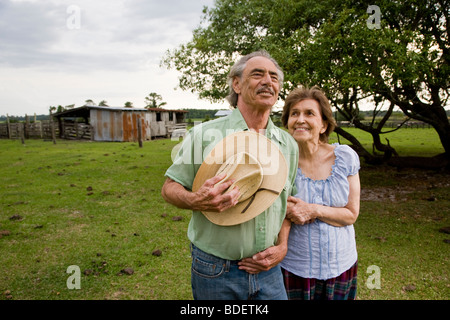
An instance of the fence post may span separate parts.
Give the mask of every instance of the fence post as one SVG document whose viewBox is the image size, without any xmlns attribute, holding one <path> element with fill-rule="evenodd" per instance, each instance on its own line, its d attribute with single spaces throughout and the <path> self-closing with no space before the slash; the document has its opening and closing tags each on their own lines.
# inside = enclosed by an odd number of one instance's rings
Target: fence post
<svg viewBox="0 0 450 320">
<path fill-rule="evenodd" d="M 50 124 L 51 134 L 53 142 L 53 144 L 56 144 L 56 140 L 55 133 L 54 123 L 51 108 L 50 110 Z"/>
<path fill-rule="evenodd" d="M 29 118 L 27 114 L 25 114 L 25 122 L 23 128 L 23 135 L 25 139 L 29 139 Z"/>
<path fill-rule="evenodd" d="M 19 124 L 17 128 L 18 132 L 19 130 L 19 135 L 22 143 L 23 145 L 25 144 L 24 137 L 25 123 L 18 123 Z M 22 124 L 22 128 L 19 127 L 21 127 L 20 125 Z"/>
<path fill-rule="evenodd" d="M 11 127 L 9 119 L 9 115 L 7 114 L 6 118 L 7 124 L 7 131 L 8 139 L 11 139 Z"/>
<path fill-rule="evenodd" d="M 138 116 L 137 123 L 138 135 L 139 147 L 142 148 L 143 146 L 142 135 L 142 131 L 141 118 L 142 117 Z"/>
</svg>

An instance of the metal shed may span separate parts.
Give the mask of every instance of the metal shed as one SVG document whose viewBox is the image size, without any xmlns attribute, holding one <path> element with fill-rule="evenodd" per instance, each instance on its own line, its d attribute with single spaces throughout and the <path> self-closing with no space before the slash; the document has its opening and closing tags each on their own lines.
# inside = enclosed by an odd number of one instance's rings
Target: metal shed
<svg viewBox="0 0 450 320">
<path fill-rule="evenodd" d="M 142 139 L 147 140 L 157 137 L 169 137 L 171 132 L 177 128 L 186 127 L 185 120 L 185 114 L 189 111 L 181 110 L 168 110 L 157 108 L 149 108 L 151 109 L 142 108 L 107 107 L 97 106 L 84 106 L 67 110 L 54 115 L 58 120 L 60 131 L 60 137 L 68 139 L 90 139 L 94 141 L 138 141 L 138 129 L 140 123 Z M 83 117 L 84 124 L 76 120 Z"/>
</svg>

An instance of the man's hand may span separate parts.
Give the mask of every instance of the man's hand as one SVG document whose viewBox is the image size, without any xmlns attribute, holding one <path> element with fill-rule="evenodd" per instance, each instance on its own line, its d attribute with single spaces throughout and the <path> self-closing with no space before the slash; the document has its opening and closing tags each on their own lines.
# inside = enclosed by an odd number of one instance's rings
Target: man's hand
<svg viewBox="0 0 450 320">
<path fill-rule="evenodd" d="M 258 253 L 249 258 L 242 259 L 238 264 L 239 265 L 239 269 L 244 270 L 251 274 L 256 274 L 262 271 L 267 271 L 280 263 L 284 258 L 287 252 L 287 245 L 283 244 L 270 247 L 265 250 Z"/>
<path fill-rule="evenodd" d="M 189 201 L 192 209 L 198 211 L 207 211 L 222 212 L 236 205 L 239 199 L 240 193 L 237 187 L 229 192 L 225 192 L 234 182 L 234 180 L 228 180 L 223 182 L 216 186 L 216 184 L 223 180 L 226 176 L 226 174 L 222 174 L 211 178 L 205 181 L 205 182 L 196 192 L 192 193 L 192 196 Z"/>
<path fill-rule="evenodd" d="M 228 192 L 224 192 L 233 184 L 234 180 L 229 180 L 225 181 L 216 186 L 217 183 L 225 179 L 226 174 L 221 174 L 223 175 L 213 177 L 205 181 L 205 182 L 196 192 L 192 192 L 183 187 L 181 184 L 169 178 L 167 178 L 162 188 L 161 193 L 162 197 L 168 202 L 182 209 L 186 209 L 198 211 L 207 211 L 222 212 L 227 209 L 236 205 L 240 196 L 240 193 L 237 187 Z"/>
</svg>

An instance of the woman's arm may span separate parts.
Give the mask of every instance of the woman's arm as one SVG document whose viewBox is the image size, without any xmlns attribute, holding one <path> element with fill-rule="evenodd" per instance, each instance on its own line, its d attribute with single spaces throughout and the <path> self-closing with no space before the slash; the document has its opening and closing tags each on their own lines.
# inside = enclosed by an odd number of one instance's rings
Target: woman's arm
<svg viewBox="0 0 450 320">
<path fill-rule="evenodd" d="M 288 206 L 287 218 L 291 220 L 293 223 L 302 225 L 314 221 L 314 219 L 318 219 L 331 225 L 338 227 L 350 225 L 354 223 L 359 215 L 360 205 L 360 184 L 359 175 L 358 173 L 352 176 L 348 176 L 349 186 L 349 193 L 348 202 L 345 207 L 331 207 L 322 205 L 306 203 L 300 199 L 292 197 L 287 198 L 290 203 Z"/>
</svg>

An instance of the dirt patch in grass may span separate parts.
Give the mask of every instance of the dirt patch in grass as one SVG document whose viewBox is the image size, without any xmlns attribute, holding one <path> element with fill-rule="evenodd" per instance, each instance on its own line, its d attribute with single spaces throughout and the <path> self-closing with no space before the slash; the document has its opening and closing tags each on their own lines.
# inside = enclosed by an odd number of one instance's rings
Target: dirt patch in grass
<svg viewBox="0 0 450 320">
<path fill-rule="evenodd" d="M 408 200 L 408 196 L 414 193 L 421 193 L 422 200 L 434 201 L 438 200 L 439 189 L 446 188 L 450 188 L 450 174 L 430 171 L 405 170 L 400 172 L 392 168 L 378 168 L 378 170 L 384 171 L 382 175 L 386 180 L 386 172 L 391 181 L 377 181 L 376 168 L 366 169 L 366 176 L 369 176 L 361 184 L 361 201 L 388 201 L 395 202 Z M 386 186 L 378 186 L 384 182 L 388 182 Z"/>
</svg>

